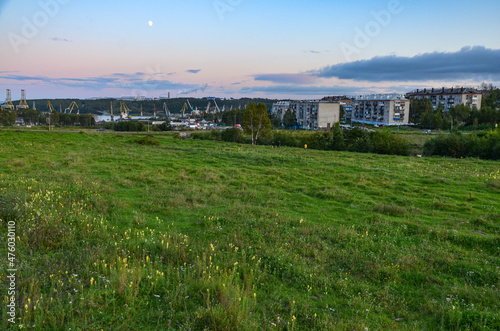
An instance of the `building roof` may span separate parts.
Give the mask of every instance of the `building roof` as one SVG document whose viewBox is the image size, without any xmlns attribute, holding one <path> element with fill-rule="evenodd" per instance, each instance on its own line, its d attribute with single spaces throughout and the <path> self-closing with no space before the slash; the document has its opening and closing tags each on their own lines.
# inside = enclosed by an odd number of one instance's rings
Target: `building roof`
<svg viewBox="0 0 500 331">
<path fill-rule="evenodd" d="M 418 89 L 414 91 L 407 94 L 409 96 L 416 96 L 435 95 L 439 95 L 462 94 L 481 94 L 481 92 L 475 89 L 466 87 L 462 87 L 448 88 L 443 87 L 441 88 L 431 88 L 429 89 L 425 88 L 422 90 Z"/>
<path fill-rule="evenodd" d="M 352 99 L 344 95 L 342 96 L 327 96 L 323 97 L 320 101 L 324 101 L 335 102 L 343 101 L 352 100 Z"/>
<path fill-rule="evenodd" d="M 356 96 L 356 101 L 386 101 L 397 100 L 406 101 L 409 99 L 406 99 L 404 95 L 398 94 L 374 94 L 370 95 L 365 95 L 357 97 Z"/>
</svg>

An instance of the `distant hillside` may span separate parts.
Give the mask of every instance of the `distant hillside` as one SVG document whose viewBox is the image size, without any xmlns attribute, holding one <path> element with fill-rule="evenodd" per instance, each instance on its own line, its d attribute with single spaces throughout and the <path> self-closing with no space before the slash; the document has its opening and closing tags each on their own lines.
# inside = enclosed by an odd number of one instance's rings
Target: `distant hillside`
<svg viewBox="0 0 500 331">
<path fill-rule="evenodd" d="M 209 100 L 211 107 L 215 106 L 214 101 L 206 98 L 173 98 L 169 99 L 152 100 L 134 101 L 124 101 L 131 110 L 133 115 L 140 114 L 141 104 L 144 114 L 153 114 L 155 105 L 157 112 L 163 112 L 163 103 L 166 103 L 171 113 L 179 113 L 183 107 L 184 103 L 190 102 L 193 108 L 197 108 L 200 110 L 206 110 Z M 120 102 L 125 100 L 111 99 L 86 100 L 74 99 L 49 99 L 56 111 L 60 110 L 60 102 L 62 101 L 63 112 L 70 104 L 74 100 L 80 108 L 80 113 L 90 113 L 101 114 L 110 112 L 110 103 L 113 102 L 113 108 L 114 112 L 119 112 L 120 106 Z M 253 102 L 266 104 L 269 110 L 276 100 L 272 99 L 246 98 L 240 99 L 216 99 L 217 104 L 221 110 L 224 106 L 226 111 L 232 109 L 238 109 L 238 107 L 244 108 L 246 104 Z M 36 104 L 36 109 L 43 111 L 48 111 L 47 99 L 33 99 L 28 101 L 30 108 L 34 101 Z"/>
</svg>

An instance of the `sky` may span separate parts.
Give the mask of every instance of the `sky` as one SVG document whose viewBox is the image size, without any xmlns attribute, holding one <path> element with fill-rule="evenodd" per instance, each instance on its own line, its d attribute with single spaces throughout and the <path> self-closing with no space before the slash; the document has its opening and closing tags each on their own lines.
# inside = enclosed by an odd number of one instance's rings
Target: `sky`
<svg viewBox="0 0 500 331">
<path fill-rule="evenodd" d="M 483 82 L 500 86 L 500 0 L 469 1 L 391 0 L 360 0 L 356 1 L 318 0 L 301 1 L 293 0 L 140 0 L 0 0 L 0 104 L 5 90 L 11 88 L 13 100 L 19 100 L 22 88 L 26 90 L 27 98 L 158 97 L 221 97 L 229 98 L 254 97 L 285 99 L 314 99 L 329 95 L 356 95 L 378 93 L 402 93 L 425 87 L 479 86 Z"/>
</svg>

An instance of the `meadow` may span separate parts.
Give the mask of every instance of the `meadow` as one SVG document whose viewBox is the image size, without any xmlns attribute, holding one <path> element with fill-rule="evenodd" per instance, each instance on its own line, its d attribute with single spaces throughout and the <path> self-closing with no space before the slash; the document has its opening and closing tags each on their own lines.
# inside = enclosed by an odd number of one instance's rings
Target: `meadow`
<svg viewBox="0 0 500 331">
<path fill-rule="evenodd" d="M 119 134 L 111 132 L 34 132 L 9 130 L 0 132 L 0 259 L 1 329 L 68 330 L 262 330 L 362 330 L 383 329 L 406 330 L 425 329 L 500 330 L 500 232 L 500 163 L 474 159 L 423 158 L 257 146 L 177 138 L 169 134 Z M 16 223 L 16 324 L 8 322 L 7 235 L 9 221 Z"/>
</svg>

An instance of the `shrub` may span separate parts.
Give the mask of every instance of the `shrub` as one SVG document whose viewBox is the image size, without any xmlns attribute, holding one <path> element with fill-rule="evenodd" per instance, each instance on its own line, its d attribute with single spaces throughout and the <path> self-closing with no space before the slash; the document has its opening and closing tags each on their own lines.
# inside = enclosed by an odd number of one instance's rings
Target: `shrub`
<svg viewBox="0 0 500 331">
<path fill-rule="evenodd" d="M 136 140 L 137 143 L 143 145 L 151 145 L 156 146 L 160 144 L 160 142 L 159 141 L 155 139 L 150 136 L 145 136 Z"/>
<path fill-rule="evenodd" d="M 131 121 L 127 120 L 128 121 L 121 121 L 114 123 L 113 128 L 113 130 L 118 131 L 134 131 L 132 132 L 144 131 L 147 129 L 146 128 L 142 122 L 135 121 Z"/>
<path fill-rule="evenodd" d="M 393 134 L 388 130 L 383 129 L 385 130 L 373 132 L 370 134 L 372 151 L 371 152 L 379 154 L 400 155 L 409 155 L 410 151 L 410 146 L 408 142 L 401 136 Z"/>
<path fill-rule="evenodd" d="M 222 141 L 229 142 L 235 142 L 239 143 L 242 142 L 243 138 L 243 133 L 241 129 L 237 128 L 232 128 L 224 130 L 219 134 L 222 140 Z"/>
<path fill-rule="evenodd" d="M 439 136 L 426 142 L 424 146 L 424 155 L 429 156 L 437 155 L 456 158 L 471 157 L 476 157 L 484 159 L 499 160 L 500 158 L 500 130 L 497 130 L 465 135 L 459 133 L 455 133 L 448 135 Z"/>
</svg>

